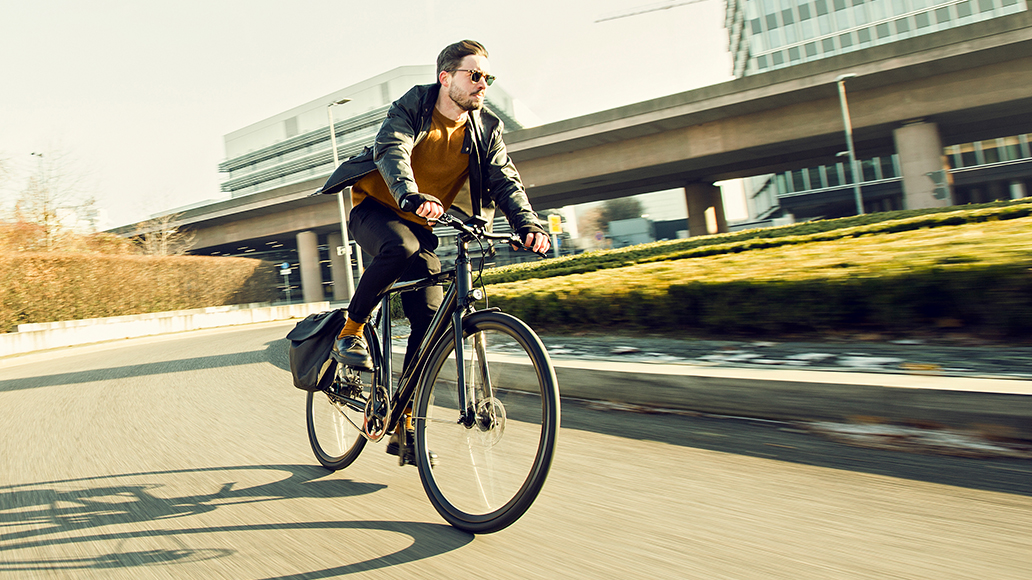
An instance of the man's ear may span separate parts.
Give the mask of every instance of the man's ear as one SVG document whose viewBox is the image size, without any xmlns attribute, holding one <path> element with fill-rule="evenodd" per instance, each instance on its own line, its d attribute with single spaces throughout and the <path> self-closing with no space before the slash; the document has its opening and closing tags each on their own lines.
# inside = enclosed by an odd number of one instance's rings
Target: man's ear
<svg viewBox="0 0 1032 580">
<path fill-rule="evenodd" d="M 452 77 L 448 71 L 441 71 L 438 76 L 439 83 L 446 88 L 450 86 L 450 81 Z"/>
</svg>

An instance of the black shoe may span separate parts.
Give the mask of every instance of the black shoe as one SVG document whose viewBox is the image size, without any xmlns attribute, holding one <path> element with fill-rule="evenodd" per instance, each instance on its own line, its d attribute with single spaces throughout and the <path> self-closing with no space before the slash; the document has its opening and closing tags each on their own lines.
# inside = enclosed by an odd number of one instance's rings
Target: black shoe
<svg viewBox="0 0 1032 580">
<path fill-rule="evenodd" d="M 361 336 L 348 335 L 335 340 L 331 355 L 335 361 L 343 365 L 366 371 L 373 371 L 373 364 L 367 346 L 364 340 Z"/>
<path fill-rule="evenodd" d="M 399 441 L 400 437 L 400 431 L 396 431 L 391 437 L 386 450 L 389 455 L 399 456 L 399 465 L 416 465 L 415 451 L 414 446 L 414 431 L 407 431 L 405 435 L 406 442 L 404 456 L 399 453 L 400 445 Z M 437 455 L 431 451 L 429 454 L 431 467 L 436 466 Z"/>
</svg>

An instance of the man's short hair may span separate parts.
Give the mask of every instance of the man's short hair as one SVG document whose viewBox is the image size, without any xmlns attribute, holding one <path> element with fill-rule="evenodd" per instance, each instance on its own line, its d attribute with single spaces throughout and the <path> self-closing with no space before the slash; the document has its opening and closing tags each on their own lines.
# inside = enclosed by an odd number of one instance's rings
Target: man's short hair
<svg viewBox="0 0 1032 580">
<path fill-rule="evenodd" d="M 488 57 L 488 53 L 485 47 L 481 43 L 471 40 L 464 40 L 450 45 L 444 48 L 439 55 L 437 59 L 437 74 L 439 78 L 441 71 L 453 71 L 460 67 L 462 61 L 466 56 L 475 55 Z"/>
</svg>

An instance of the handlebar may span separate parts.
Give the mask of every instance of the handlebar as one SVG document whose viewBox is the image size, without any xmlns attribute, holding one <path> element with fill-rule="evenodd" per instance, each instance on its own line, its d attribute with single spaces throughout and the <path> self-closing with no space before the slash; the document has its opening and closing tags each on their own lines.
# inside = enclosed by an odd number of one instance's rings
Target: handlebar
<svg viewBox="0 0 1032 580">
<path fill-rule="evenodd" d="M 475 218 L 465 223 L 450 214 L 445 213 L 435 220 L 428 220 L 428 224 L 432 226 L 437 223 L 449 226 L 474 238 L 508 242 L 514 247 L 525 249 L 547 259 L 547 254 L 535 252 L 525 245 L 516 233 L 494 233 L 487 230 L 487 221 Z M 414 213 L 417 206 L 409 199 L 405 199 L 400 207 L 403 211 Z"/>
<path fill-rule="evenodd" d="M 534 252 L 530 247 L 526 246 L 516 233 L 495 233 L 491 232 L 486 229 L 486 223 L 477 223 L 475 222 L 465 223 L 453 216 L 448 214 L 444 214 L 435 221 L 451 227 L 472 237 L 507 242 L 515 248 L 530 251 L 544 258 L 548 258 L 547 254 L 539 252 Z"/>
</svg>

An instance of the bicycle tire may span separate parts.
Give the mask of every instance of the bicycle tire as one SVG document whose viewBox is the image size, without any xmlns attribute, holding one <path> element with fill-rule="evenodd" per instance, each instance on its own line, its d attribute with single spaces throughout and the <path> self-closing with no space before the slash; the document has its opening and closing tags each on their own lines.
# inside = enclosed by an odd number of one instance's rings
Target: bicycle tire
<svg viewBox="0 0 1032 580">
<path fill-rule="evenodd" d="M 338 364 L 331 360 L 320 390 L 308 393 L 306 404 L 306 419 L 308 436 L 313 451 L 317 459 L 325 468 L 336 471 L 345 468 L 355 461 L 365 446 L 366 439 L 358 427 L 362 425 L 365 404 L 347 403 L 347 398 L 365 402 L 368 398 L 372 385 L 378 384 L 378 369 L 382 368 L 377 337 L 371 325 L 367 325 L 364 334 L 374 365 L 374 371 L 352 374 L 363 386 L 347 386 L 337 374 Z"/>
<path fill-rule="evenodd" d="M 471 314 L 464 320 L 464 365 L 467 388 L 476 393 L 477 419 L 469 428 L 457 421 L 460 415 L 455 374 L 453 334 L 445 337 L 434 347 L 417 394 L 414 415 L 416 461 L 423 486 L 431 502 L 444 519 L 455 527 L 471 533 L 491 533 L 511 525 L 527 511 L 538 495 L 547 477 L 554 455 L 560 420 L 560 400 L 554 369 L 542 342 L 527 325 L 513 316 L 492 310 Z M 485 393 L 485 377 L 490 377 L 491 394 Z M 476 347 L 476 340 L 482 340 L 483 349 Z"/>
</svg>

